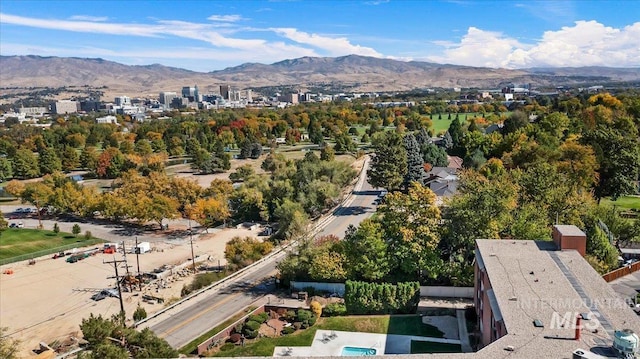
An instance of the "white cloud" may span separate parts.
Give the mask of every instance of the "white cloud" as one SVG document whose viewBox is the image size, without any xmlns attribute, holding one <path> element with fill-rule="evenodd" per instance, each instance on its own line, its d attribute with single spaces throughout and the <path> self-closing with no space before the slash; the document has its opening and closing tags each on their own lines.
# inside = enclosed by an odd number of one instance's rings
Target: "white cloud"
<svg viewBox="0 0 640 359">
<path fill-rule="evenodd" d="M 596 21 L 577 21 L 574 26 L 567 26 L 555 31 L 546 31 L 541 38 L 532 44 L 526 44 L 500 33 L 482 30 L 471 26 L 459 42 L 435 41 L 433 43 L 444 48 L 442 55 L 426 57 L 431 61 L 463 65 L 476 66 L 519 68 L 530 67 L 593 66 L 640 67 L 640 47 L 637 42 L 640 37 L 640 21 L 620 29 L 606 26 Z"/>
<path fill-rule="evenodd" d="M 310 45 L 328 52 L 330 56 L 337 56 L 353 54 L 366 56 L 381 57 L 383 56 L 373 48 L 356 45 L 351 44 L 349 40 L 345 37 L 337 37 L 337 38 L 307 33 L 294 28 L 272 28 L 271 30 L 280 35 L 288 39 L 296 42 L 302 44 Z"/>
<path fill-rule="evenodd" d="M 211 21 L 222 22 L 237 22 L 245 19 L 240 15 L 235 14 L 233 15 L 212 15 L 207 18 L 207 19 Z"/>
<path fill-rule="evenodd" d="M 434 56 L 428 59 L 431 61 L 472 66 L 497 67 L 506 67 L 510 65 L 511 59 L 511 55 L 515 50 L 525 46 L 514 39 L 506 37 L 502 34 L 497 32 L 485 31 L 471 26 L 458 44 L 446 41 L 435 41 L 434 44 L 445 47 L 444 56 Z"/>
<path fill-rule="evenodd" d="M 108 20 L 109 18 L 106 16 L 100 16 L 80 15 L 76 15 L 69 17 L 69 20 L 84 21 L 103 22 Z"/>
</svg>

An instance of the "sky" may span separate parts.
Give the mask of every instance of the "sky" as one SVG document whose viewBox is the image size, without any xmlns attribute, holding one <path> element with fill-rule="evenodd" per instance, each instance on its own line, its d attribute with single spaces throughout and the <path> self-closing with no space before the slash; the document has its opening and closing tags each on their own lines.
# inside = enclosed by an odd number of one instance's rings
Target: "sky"
<svg viewBox="0 0 640 359">
<path fill-rule="evenodd" d="M 555 1 L 518 0 L 488 1 L 454 0 L 364 0 L 356 1 L 306 0 L 167 1 L 110 1 L 0 0 L 0 54 L 101 58 L 131 65 L 161 64 L 197 71 L 214 71 L 250 62 L 269 63 L 306 56 L 333 57 L 353 54 L 409 61 L 419 61 L 499 68 L 585 66 L 640 67 L 640 1 L 559 0 Z"/>
</svg>

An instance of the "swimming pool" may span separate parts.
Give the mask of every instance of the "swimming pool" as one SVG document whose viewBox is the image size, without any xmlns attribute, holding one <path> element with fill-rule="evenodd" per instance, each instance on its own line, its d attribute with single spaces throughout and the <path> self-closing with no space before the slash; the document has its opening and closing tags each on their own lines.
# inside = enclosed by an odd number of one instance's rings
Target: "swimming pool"
<svg viewBox="0 0 640 359">
<path fill-rule="evenodd" d="M 377 353 L 376 349 L 372 348 L 350 347 L 343 347 L 341 354 L 341 356 L 373 356 Z"/>
</svg>

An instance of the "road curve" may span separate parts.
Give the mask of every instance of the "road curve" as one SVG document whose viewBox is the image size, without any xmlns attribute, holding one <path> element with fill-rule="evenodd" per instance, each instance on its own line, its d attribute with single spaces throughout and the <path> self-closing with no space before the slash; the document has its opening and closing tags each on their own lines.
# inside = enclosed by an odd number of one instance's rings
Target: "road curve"
<svg viewBox="0 0 640 359">
<path fill-rule="evenodd" d="M 145 323 L 140 327 L 148 327 L 159 336 L 165 339 L 173 348 L 180 348 L 221 322 L 255 302 L 262 299 L 272 288 L 273 284 L 270 280 L 276 272 L 275 266 L 286 254 L 285 250 L 267 260 L 259 263 L 243 274 L 218 287 L 214 288 L 184 304 L 172 309 Z M 356 225 L 373 214 L 375 210 L 375 201 L 380 192 L 373 189 L 366 179 L 366 172 L 370 161 L 367 156 L 363 169 L 352 192 L 332 214 L 318 221 L 313 232 L 316 236 L 329 235 L 335 235 L 342 238 L 349 225 Z"/>
</svg>

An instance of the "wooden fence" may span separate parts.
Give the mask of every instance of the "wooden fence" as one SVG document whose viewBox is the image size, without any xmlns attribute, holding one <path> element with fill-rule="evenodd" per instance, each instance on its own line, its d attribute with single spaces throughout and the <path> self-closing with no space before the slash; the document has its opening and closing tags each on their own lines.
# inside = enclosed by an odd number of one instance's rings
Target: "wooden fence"
<svg viewBox="0 0 640 359">
<path fill-rule="evenodd" d="M 603 279 L 607 282 L 610 282 L 619 278 L 640 270 L 640 262 L 636 262 L 631 264 L 610 272 L 603 275 Z"/>
</svg>

